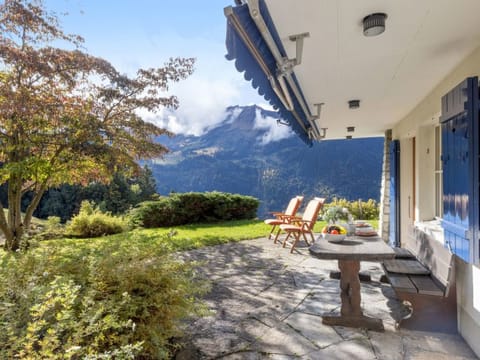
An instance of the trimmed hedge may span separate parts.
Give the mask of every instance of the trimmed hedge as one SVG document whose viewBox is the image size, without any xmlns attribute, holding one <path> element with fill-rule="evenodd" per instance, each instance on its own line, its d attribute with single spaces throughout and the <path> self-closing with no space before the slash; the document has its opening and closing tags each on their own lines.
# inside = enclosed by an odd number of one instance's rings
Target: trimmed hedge
<svg viewBox="0 0 480 360">
<path fill-rule="evenodd" d="M 181 225 L 199 223 L 211 223 L 232 220 L 236 220 L 251 219 L 255 218 L 259 204 L 259 200 L 253 197 L 249 196 L 219 192 L 207 192 L 205 193 L 193 192 L 187 193 L 172 193 L 167 197 L 163 197 L 156 201 L 147 201 L 139 204 L 136 208 L 132 210 L 131 216 L 134 223 L 147 228 L 176 226 Z"/>
</svg>

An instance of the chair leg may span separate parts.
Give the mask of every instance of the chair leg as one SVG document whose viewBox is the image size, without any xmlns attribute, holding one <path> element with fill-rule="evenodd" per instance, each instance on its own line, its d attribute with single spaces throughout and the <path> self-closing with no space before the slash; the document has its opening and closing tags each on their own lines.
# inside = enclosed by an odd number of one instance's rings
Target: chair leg
<svg viewBox="0 0 480 360">
<path fill-rule="evenodd" d="M 274 231 L 276 227 L 276 225 L 272 225 L 274 226 L 271 228 L 270 234 L 269 232 L 268 239 L 270 240 Z"/>
<path fill-rule="evenodd" d="M 286 244 L 287 241 L 292 233 L 290 232 L 289 231 L 283 242 L 283 246 L 281 247 L 285 248 Z"/>
<path fill-rule="evenodd" d="M 306 234 L 302 232 L 302 235 L 308 247 L 309 245 L 310 247 L 310 244 L 307 239 L 305 235 Z"/>
<path fill-rule="evenodd" d="M 278 237 L 281 232 L 281 228 L 278 228 L 278 230 L 274 239 L 274 244 L 277 243 Z"/>
<path fill-rule="evenodd" d="M 293 243 L 291 248 L 290 253 L 293 253 L 293 251 L 296 245 L 300 238 L 300 233 L 296 234 L 294 234 L 295 239 Z"/>
</svg>

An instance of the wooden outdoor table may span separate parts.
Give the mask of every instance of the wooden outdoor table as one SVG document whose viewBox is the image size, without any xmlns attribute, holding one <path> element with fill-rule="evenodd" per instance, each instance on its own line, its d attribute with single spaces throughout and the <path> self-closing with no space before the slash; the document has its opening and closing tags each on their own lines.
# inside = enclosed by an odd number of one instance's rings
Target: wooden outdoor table
<svg viewBox="0 0 480 360">
<path fill-rule="evenodd" d="M 309 249 L 311 255 L 320 259 L 329 260 L 338 260 L 338 265 L 341 272 L 340 284 L 341 294 L 341 312 L 339 315 L 327 316 L 323 316 L 323 323 L 327 325 L 334 325 L 363 328 L 378 331 L 384 331 L 383 323 L 381 319 L 372 318 L 364 315 L 361 308 L 361 296 L 359 275 L 360 265 L 360 261 L 381 261 L 394 258 L 395 254 L 392 248 L 385 243 L 380 237 L 366 237 L 355 236 L 347 237 L 342 243 L 333 243 L 321 238 L 314 243 Z"/>
</svg>

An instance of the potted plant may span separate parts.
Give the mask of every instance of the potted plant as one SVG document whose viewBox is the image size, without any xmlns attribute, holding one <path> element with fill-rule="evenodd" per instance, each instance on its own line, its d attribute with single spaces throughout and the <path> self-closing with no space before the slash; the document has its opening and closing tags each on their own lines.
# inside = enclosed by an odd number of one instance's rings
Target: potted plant
<svg viewBox="0 0 480 360">
<path fill-rule="evenodd" d="M 355 231 L 355 228 L 353 224 L 353 218 L 348 209 L 343 207 L 337 206 L 330 206 L 325 212 L 323 216 L 323 220 L 327 221 L 329 225 L 330 224 L 336 224 L 341 221 L 344 223 L 339 224 L 347 230 L 348 235 L 352 235 Z"/>
<path fill-rule="evenodd" d="M 351 217 L 351 216 L 347 208 L 343 208 L 339 206 L 330 206 L 325 212 L 323 215 L 323 219 L 329 223 L 332 224 L 338 223 L 336 222 L 340 221 L 349 221 Z"/>
</svg>

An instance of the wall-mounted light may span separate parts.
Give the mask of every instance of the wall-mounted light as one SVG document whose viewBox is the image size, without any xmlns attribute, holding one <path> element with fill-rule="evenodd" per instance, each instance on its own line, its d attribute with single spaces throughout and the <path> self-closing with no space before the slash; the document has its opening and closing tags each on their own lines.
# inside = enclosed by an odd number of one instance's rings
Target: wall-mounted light
<svg viewBox="0 0 480 360">
<path fill-rule="evenodd" d="M 385 31 L 385 21 L 388 16 L 384 13 L 373 13 L 363 18 L 363 34 L 368 37 L 377 36 L 381 34 Z"/>
<path fill-rule="evenodd" d="M 355 131 L 355 127 L 353 126 L 348 126 L 347 128 L 347 132 L 354 132 Z"/>
<path fill-rule="evenodd" d="M 347 135 L 346 138 L 347 139 L 352 139 L 352 136 L 351 135 Z"/>
</svg>

